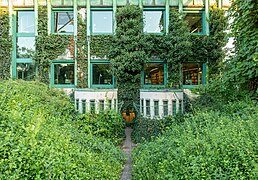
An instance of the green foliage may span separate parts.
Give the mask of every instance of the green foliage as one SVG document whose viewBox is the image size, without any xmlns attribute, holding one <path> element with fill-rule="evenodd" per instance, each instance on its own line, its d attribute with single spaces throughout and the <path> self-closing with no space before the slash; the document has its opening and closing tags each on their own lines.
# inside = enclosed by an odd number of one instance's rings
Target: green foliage
<svg viewBox="0 0 258 180">
<path fill-rule="evenodd" d="M 133 128 L 132 137 L 136 144 L 137 143 L 143 143 L 147 141 L 151 141 L 156 139 L 155 138 L 161 135 L 167 131 L 173 124 L 177 122 L 181 122 L 183 118 L 182 117 L 181 115 L 178 115 L 173 117 L 173 116 L 166 117 L 162 119 L 142 118 L 144 117 L 139 118 L 133 126 Z"/>
<path fill-rule="evenodd" d="M 9 35 L 9 16 L 8 9 L 4 8 L 0 8 L 0 43 L 0 79 L 9 79 L 10 77 L 11 55 L 12 43 L 11 38 Z"/>
<path fill-rule="evenodd" d="M 63 54 L 68 46 L 69 43 L 72 44 L 74 39 L 67 35 L 49 34 L 48 35 L 47 22 L 48 22 L 47 15 L 47 7 L 43 6 L 40 6 L 38 12 L 38 35 L 36 38 L 36 50 L 34 58 L 35 62 L 38 66 L 38 70 L 39 74 L 38 77 L 39 81 L 49 84 L 49 80 L 50 62 L 55 59 L 59 56 Z"/>
<path fill-rule="evenodd" d="M 99 133 L 98 137 L 93 135 L 93 132 L 86 131 L 87 126 L 81 120 L 76 118 L 74 106 L 63 92 L 56 90 L 49 90 L 45 84 L 36 82 L 14 81 L 2 81 L 0 84 L 0 179 L 119 179 L 124 157 L 121 151 L 109 140 L 105 140 Z M 108 118 L 117 118 L 114 114 L 108 112 Z M 96 117 L 99 121 L 103 116 Z"/>
<path fill-rule="evenodd" d="M 78 14 L 78 31 L 77 50 L 77 87 L 79 88 L 83 88 L 87 87 L 87 82 L 88 75 L 87 71 L 88 65 L 88 56 L 87 52 L 88 48 L 87 37 L 87 26 L 85 20 L 81 15 L 82 14 Z"/>
<path fill-rule="evenodd" d="M 157 138 L 152 142 L 143 143 L 136 148 L 133 153 L 134 162 L 133 173 L 133 179 L 255 179 L 257 176 L 258 158 L 257 160 L 258 151 L 257 138 L 258 126 L 257 122 L 258 110 L 257 102 L 245 101 L 226 104 L 219 110 L 196 110 L 193 114 L 189 114 L 184 117 L 184 121 L 180 122 L 172 122 L 169 130 Z"/>
<path fill-rule="evenodd" d="M 106 110 L 98 114 L 84 114 L 80 115 L 78 122 L 77 120 L 78 125 L 77 126 L 84 130 L 84 133 L 89 134 L 91 134 L 98 137 L 103 137 L 110 140 L 117 145 L 119 145 L 124 135 L 124 121 L 121 116 L 114 111 L 110 110 Z"/>
<path fill-rule="evenodd" d="M 235 44 L 235 51 L 236 55 L 229 60 L 228 64 L 226 76 L 228 77 L 229 84 L 233 85 L 241 91 L 247 90 L 254 93 L 258 93 L 257 89 L 258 87 L 258 53 L 257 49 L 258 45 L 258 30 L 257 26 L 258 22 L 258 6 L 257 2 L 252 0 L 248 1 L 240 0 L 234 0 L 231 9 L 230 7 L 231 16 L 234 20 L 232 27 L 232 34 L 236 41 Z"/>
<path fill-rule="evenodd" d="M 117 24 L 116 33 L 110 45 L 110 50 L 109 57 L 114 68 L 115 73 L 117 80 L 118 94 L 118 98 L 119 102 L 124 102 L 122 110 L 134 109 L 133 103 L 139 103 L 140 92 L 141 72 L 143 68 L 144 63 L 147 59 L 146 54 L 144 50 L 144 44 L 146 43 L 144 40 L 142 31 L 143 27 L 142 11 L 139 7 L 135 6 L 123 6 L 125 7 L 118 8 L 116 16 Z"/>
</svg>

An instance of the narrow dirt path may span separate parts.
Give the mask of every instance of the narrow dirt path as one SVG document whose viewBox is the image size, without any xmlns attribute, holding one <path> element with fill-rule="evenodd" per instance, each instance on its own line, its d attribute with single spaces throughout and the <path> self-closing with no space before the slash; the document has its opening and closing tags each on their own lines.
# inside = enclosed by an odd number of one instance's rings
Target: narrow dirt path
<svg viewBox="0 0 258 180">
<path fill-rule="evenodd" d="M 125 165 L 124 169 L 122 173 L 121 180 L 131 180 L 132 178 L 132 161 L 131 152 L 134 146 L 136 146 L 132 143 L 131 139 L 131 135 L 132 131 L 133 131 L 131 127 L 126 127 L 125 131 L 126 137 L 126 139 L 125 140 L 122 148 L 123 150 L 127 155 L 127 161 Z"/>
</svg>

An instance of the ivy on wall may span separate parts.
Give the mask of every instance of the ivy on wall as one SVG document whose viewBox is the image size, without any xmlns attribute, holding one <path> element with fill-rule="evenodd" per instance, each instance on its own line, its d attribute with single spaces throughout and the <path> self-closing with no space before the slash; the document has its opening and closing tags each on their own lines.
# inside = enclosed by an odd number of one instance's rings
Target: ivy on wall
<svg viewBox="0 0 258 180">
<path fill-rule="evenodd" d="M 55 59 L 59 56 L 64 53 L 69 43 L 72 44 L 73 40 L 69 35 L 48 34 L 47 23 L 48 22 L 47 15 L 47 8 L 44 6 L 40 6 L 38 10 L 38 35 L 36 38 L 36 50 L 34 58 L 35 62 L 38 67 L 38 80 L 47 84 L 49 84 L 50 62 Z"/>
<path fill-rule="evenodd" d="M 10 68 L 12 60 L 11 56 L 12 44 L 11 38 L 9 35 L 9 16 L 8 9 L 4 8 L 0 8 L 0 79 L 6 79 L 10 78 Z"/>
<path fill-rule="evenodd" d="M 142 31 L 143 27 L 143 18 L 142 11 L 139 7 L 135 6 L 125 6 L 118 9 L 116 14 L 117 26 L 116 32 L 110 45 L 110 50 L 109 57 L 114 68 L 115 74 L 117 79 L 118 97 L 118 101 L 123 103 L 122 111 L 126 111 L 135 110 L 134 103 L 138 104 L 140 100 L 141 74 L 142 69 L 144 64 L 147 60 L 147 56 L 144 50 L 144 47 L 147 42 L 144 41 L 144 35 Z"/>
<path fill-rule="evenodd" d="M 87 61 L 88 61 L 88 53 L 87 32 L 87 27 L 85 19 L 83 18 L 81 14 L 78 14 L 78 31 L 77 50 L 77 87 L 80 88 L 85 88 L 89 85 L 87 84 L 88 76 L 88 70 L 87 72 L 88 65 Z"/>
</svg>

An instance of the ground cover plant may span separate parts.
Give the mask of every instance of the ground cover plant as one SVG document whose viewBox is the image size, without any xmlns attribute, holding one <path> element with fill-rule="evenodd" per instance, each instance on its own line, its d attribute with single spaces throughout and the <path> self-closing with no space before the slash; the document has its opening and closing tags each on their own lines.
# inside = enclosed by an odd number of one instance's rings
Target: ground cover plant
<svg viewBox="0 0 258 180">
<path fill-rule="evenodd" d="M 134 150 L 133 155 L 134 162 L 133 171 L 133 179 L 254 179 L 257 177 L 258 165 L 258 145 L 257 141 L 258 129 L 258 124 L 257 120 L 258 114 L 258 107 L 256 103 L 251 101 L 240 101 L 225 105 L 219 110 L 209 108 L 209 110 L 202 109 L 186 115 L 182 122 L 177 122 L 171 123 L 170 129 L 166 131 L 163 135 L 156 137 L 153 141 L 142 143 Z"/>
<path fill-rule="evenodd" d="M 79 126 L 85 122 L 77 118 L 73 105 L 65 94 L 57 90 L 49 90 L 47 85 L 35 82 L 13 81 L 2 81 L 0 84 L 0 179 L 119 179 L 124 160 L 124 155 L 114 144 L 116 138 L 105 138 L 92 130 L 91 132 L 86 128 L 90 126 Z M 111 119 L 112 117 L 118 118 L 111 112 L 105 112 Z M 95 116 L 94 118 L 99 119 L 103 118 Z M 110 126 L 112 126 L 112 121 L 110 120 Z"/>
</svg>

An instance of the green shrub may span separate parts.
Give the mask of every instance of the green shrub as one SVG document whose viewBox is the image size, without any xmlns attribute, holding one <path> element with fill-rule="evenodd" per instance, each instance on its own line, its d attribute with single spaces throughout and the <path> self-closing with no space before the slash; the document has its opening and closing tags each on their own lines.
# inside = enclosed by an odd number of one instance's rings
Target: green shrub
<svg viewBox="0 0 258 180">
<path fill-rule="evenodd" d="M 254 179 L 257 177 L 258 165 L 258 146 L 257 142 L 258 128 L 257 120 L 258 114 L 258 106 L 253 102 L 235 102 L 224 106 L 221 111 L 215 110 L 202 111 L 198 110 L 192 114 L 188 114 L 182 123 L 174 123 L 167 132 L 157 138 L 152 142 L 143 143 L 134 150 L 133 155 L 134 162 L 133 171 L 133 179 Z"/>
<path fill-rule="evenodd" d="M 78 125 L 77 125 L 83 132 L 94 135 L 95 136 L 102 137 L 110 140 L 117 145 L 121 142 L 124 137 L 124 121 L 121 116 L 114 111 L 112 110 L 106 110 L 98 114 L 84 114 L 80 115 L 78 122 L 77 120 Z"/>
<path fill-rule="evenodd" d="M 0 179 L 119 179 L 124 159 L 124 155 L 112 142 L 101 137 L 96 137 L 91 134 L 87 134 L 79 129 L 76 116 L 73 105 L 65 94 L 60 91 L 54 90 L 49 90 L 47 86 L 43 84 L 35 82 L 13 81 L 0 82 Z"/>
</svg>

